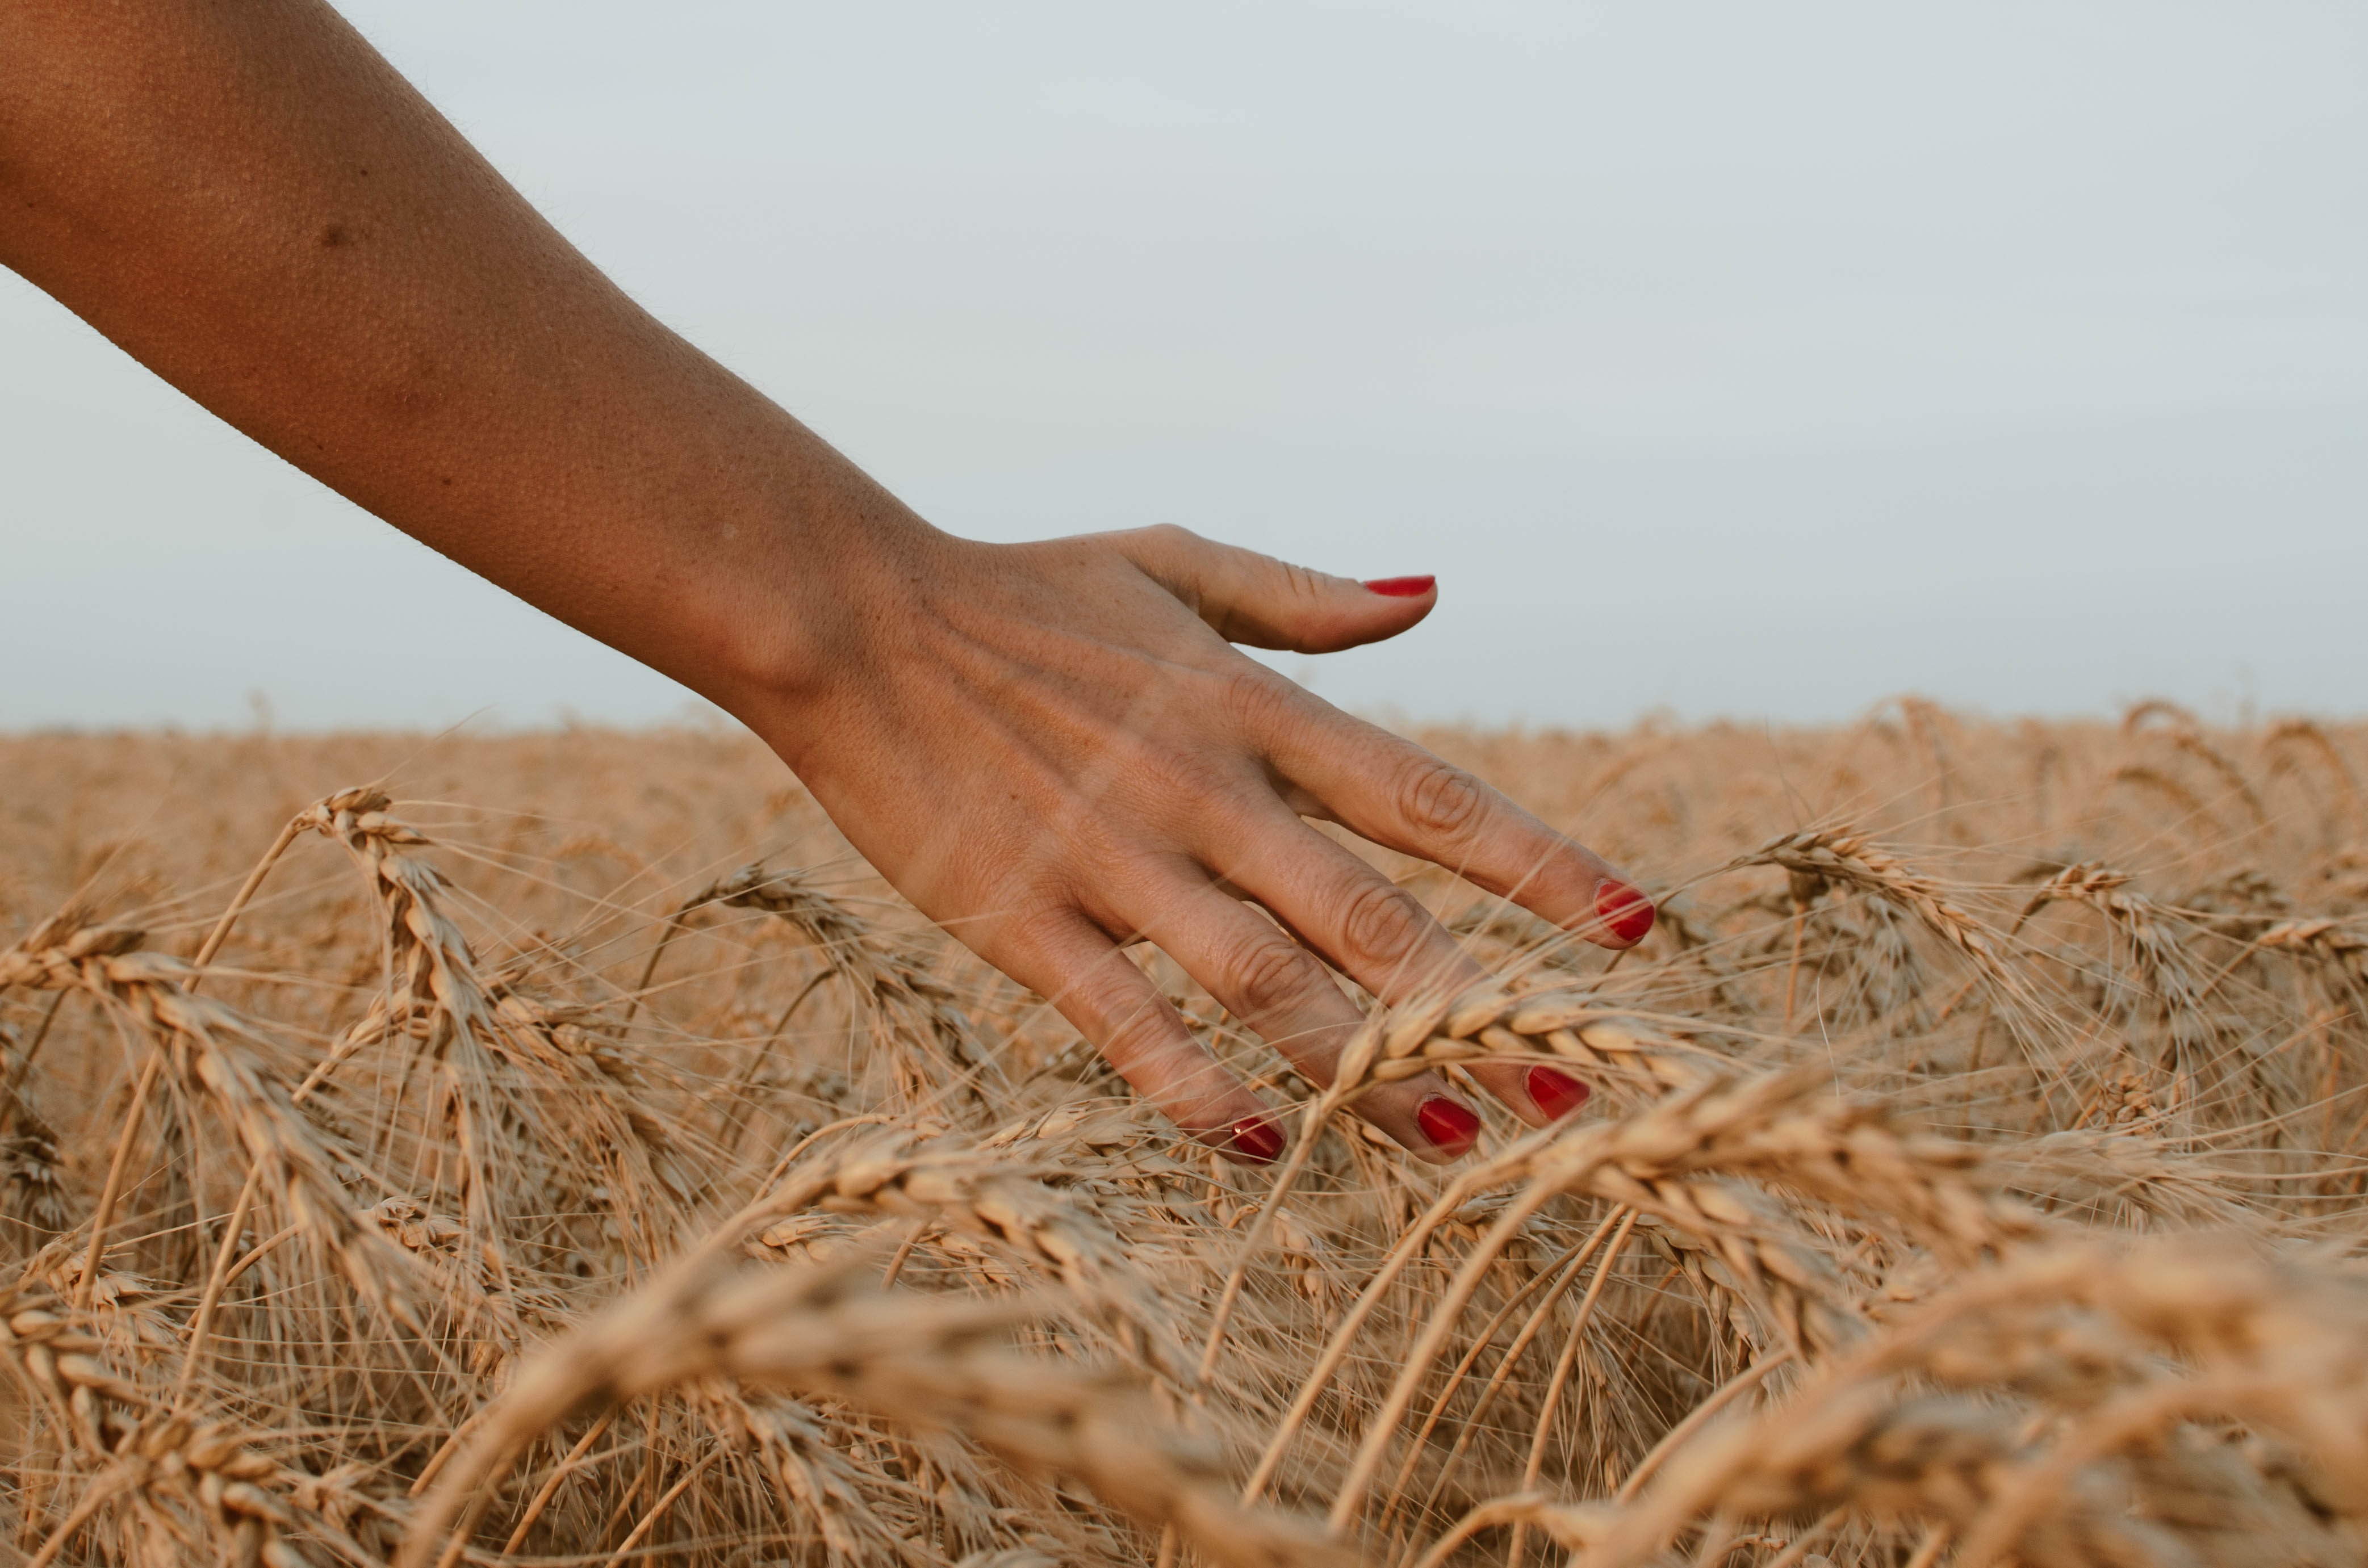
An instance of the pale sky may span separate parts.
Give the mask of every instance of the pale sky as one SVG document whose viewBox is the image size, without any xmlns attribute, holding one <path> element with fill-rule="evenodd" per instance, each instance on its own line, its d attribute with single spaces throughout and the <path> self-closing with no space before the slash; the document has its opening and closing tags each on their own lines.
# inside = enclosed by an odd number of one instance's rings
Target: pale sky
<svg viewBox="0 0 2368 1568">
<path fill-rule="evenodd" d="M 343 9 L 564 231 L 657 314 L 789 406 L 943 528 L 995 540 L 1171 521 L 1355 576 L 1438 572 L 1442 608 L 1398 644 L 1281 665 L 1345 706 L 1416 717 L 1620 725 L 1648 710 L 1782 722 L 1846 718 L 1902 689 L 1997 712 L 2095 712 L 2150 694 L 2234 711 L 2368 711 L 2368 7 L 2328 4 L 1385 4 L 695 0 L 366 0 Z M 430 555 L 208 417 L 12 274 L 0 277 L 0 726 L 245 725 L 259 692 L 282 727 L 666 719 L 689 695 Z"/>
</svg>

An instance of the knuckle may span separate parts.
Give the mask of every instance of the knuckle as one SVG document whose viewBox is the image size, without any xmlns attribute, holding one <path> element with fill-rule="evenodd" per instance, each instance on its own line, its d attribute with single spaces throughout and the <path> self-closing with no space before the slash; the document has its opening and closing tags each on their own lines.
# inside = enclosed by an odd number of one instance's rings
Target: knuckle
<svg viewBox="0 0 2368 1568">
<path fill-rule="evenodd" d="M 1007 885 L 1002 905 L 1012 912 L 993 922 L 971 927 L 985 938 L 990 960 L 1039 971 L 1051 971 L 1061 964 L 1063 953 L 1077 927 L 1078 916 L 1069 901 L 1034 897 L 1036 890 L 1023 885 Z"/>
<path fill-rule="evenodd" d="M 1359 885 L 1342 903 L 1339 926 L 1343 961 L 1353 966 L 1378 968 L 1396 964 L 1417 948 L 1429 922 L 1428 914 L 1413 896 L 1391 883 L 1376 881 Z"/>
<path fill-rule="evenodd" d="M 1286 595 L 1294 601 L 1312 606 L 1321 604 L 1327 598 L 1330 585 L 1327 579 L 1308 568 L 1279 560 L 1275 563 L 1281 574 Z"/>
<path fill-rule="evenodd" d="M 1266 735 L 1292 716 L 1304 694 L 1303 688 L 1246 658 L 1241 668 L 1224 674 L 1219 697 L 1224 710 L 1240 733 L 1250 735 Z"/>
<path fill-rule="evenodd" d="M 1139 746 L 1125 765 L 1133 792 L 1146 811 L 1163 815 L 1180 808 L 1188 810 L 1231 797 L 1240 790 L 1239 770 L 1204 750 L 1165 744 Z M 1104 858 L 1117 858 L 1116 850 Z"/>
<path fill-rule="evenodd" d="M 1527 878 L 1535 897 L 1557 908 L 1591 908 L 1595 890 L 1600 878 L 1600 862 L 1569 840 L 1553 835 Z"/>
<path fill-rule="evenodd" d="M 1478 827 L 1486 811 L 1486 792 L 1478 780 L 1462 769 L 1426 755 L 1404 769 L 1397 782 L 1396 802 L 1399 814 L 1408 826 L 1426 838 L 1453 844 L 1468 839 Z"/>
<path fill-rule="evenodd" d="M 1200 537 L 1182 526 L 1171 523 L 1159 523 L 1132 530 L 1132 536 L 1144 546 L 1166 556 L 1173 557 L 1198 546 L 1202 542 Z"/>
<path fill-rule="evenodd" d="M 1240 940 L 1219 960 L 1227 983 L 1234 994 L 1240 1011 L 1248 1016 L 1270 1015 L 1288 1011 L 1306 999 L 1315 976 L 1313 960 L 1294 944 L 1278 933 L 1255 935 Z"/>
<path fill-rule="evenodd" d="M 1168 1005 L 1160 996 L 1131 991 L 1124 994 L 1103 997 L 1099 1052 L 1121 1073 L 1190 1039 Z"/>
</svg>

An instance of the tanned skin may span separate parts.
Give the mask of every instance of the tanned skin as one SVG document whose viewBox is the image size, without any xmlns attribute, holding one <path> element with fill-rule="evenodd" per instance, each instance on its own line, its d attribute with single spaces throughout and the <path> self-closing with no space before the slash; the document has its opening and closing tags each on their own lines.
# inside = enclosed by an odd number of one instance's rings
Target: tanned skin
<svg viewBox="0 0 2368 1568">
<path fill-rule="evenodd" d="M 0 259 L 229 424 L 384 520 L 559 619 L 668 675 L 738 717 L 777 751 L 856 846 L 916 905 L 1005 972 L 1042 994 L 1178 1125 L 1237 1157 L 1269 1157 L 1280 1142 L 1257 1096 L 1214 1062 L 1121 947 L 1152 941 L 1319 1084 L 1360 1016 L 1326 962 L 1389 1001 L 1481 974 L 1414 900 L 1305 820 L 1319 819 L 1446 868 L 1608 948 L 1632 944 L 1651 913 L 1602 860 L 1426 751 L 1331 708 L 1230 645 L 1327 653 L 1405 632 L 1436 603 L 1426 580 L 1376 591 L 1166 528 L 999 546 L 958 540 L 930 526 L 791 415 L 639 308 L 564 239 L 339 15 L 316 0 L 0 0 Z M 1418 1154 L 1449 1159 L 1470 1147 L 1471 1113 L 1450 1085 L 1428 1075 L 1370 1094 L 1360 1112 Z M 1473 1071 L 1526 1122 L 1547 1120 L 1522 1069 Z"/>
</svg>

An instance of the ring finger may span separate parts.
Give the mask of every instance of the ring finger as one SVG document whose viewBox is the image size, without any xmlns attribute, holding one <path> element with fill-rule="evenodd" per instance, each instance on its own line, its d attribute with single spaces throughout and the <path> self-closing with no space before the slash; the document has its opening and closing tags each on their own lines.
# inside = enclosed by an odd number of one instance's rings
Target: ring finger
<svg viewBox="0 0 2368 1568">
<path fill-rule="evenodd" d="M 1137 927 L 1314 1083 L 1329 1087 L 1340 1052 L 1364 1019 L 1361 1013 L 1318 959 L 1274 923 L 1212 883 L 1200 867 L 1180 859 L 1155 890 L 1156 907 L 1133 913 Z M 1481 1126 L 1476 1113 L 1435 1073 L 1368 1089 L 1352 1103 L 1355 1112 L 1421 1158 L 1442 1163 L 1469 1152 Z"/>
</svg>

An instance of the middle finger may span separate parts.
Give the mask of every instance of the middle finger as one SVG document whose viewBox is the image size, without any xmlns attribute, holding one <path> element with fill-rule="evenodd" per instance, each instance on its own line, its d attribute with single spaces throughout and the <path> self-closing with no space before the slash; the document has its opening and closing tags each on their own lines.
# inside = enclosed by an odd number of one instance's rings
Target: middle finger
<svg viewBox="0 0 2368 1568">
<path fill-rule="evenodd" d="M 1318 1086 L 1330 1085 L 1340 1052 L 1363 1021 L 1361 1012 L 1315 956 L 1257 911 L 1217 887 L 1200 867 L 1180 858 L 1150 892 L 1155 908 L 1132 913 L 1136 927 Z M 1431 1161 L 1453 1160 L 1470 1150 L 1481 1126 L 1477 1116 L 1437 1074 L 1426 1073 L 1401 1082 L 1374 1085 L 1357 1096 L 1350 1108 L 1416 1154 Z"/>
<path fill-rule="evenodd" d="M 1417 899 L 1362 860 L 1300 820 L 1278 811 L 1275 817 L 1220 869 L 1226 879 L 1258 900 L 1304 942 L 1392 1006 L 1440 991 L 1458 992 L 1488 977 Z M 1530 1125 L 1543 1126 L 1577 1108 L 1588 1096 L 1586 1085 L 1557 1067 L 1513 1062 L 1473 1062 L 1465 1070 Z"/>
</svg>

